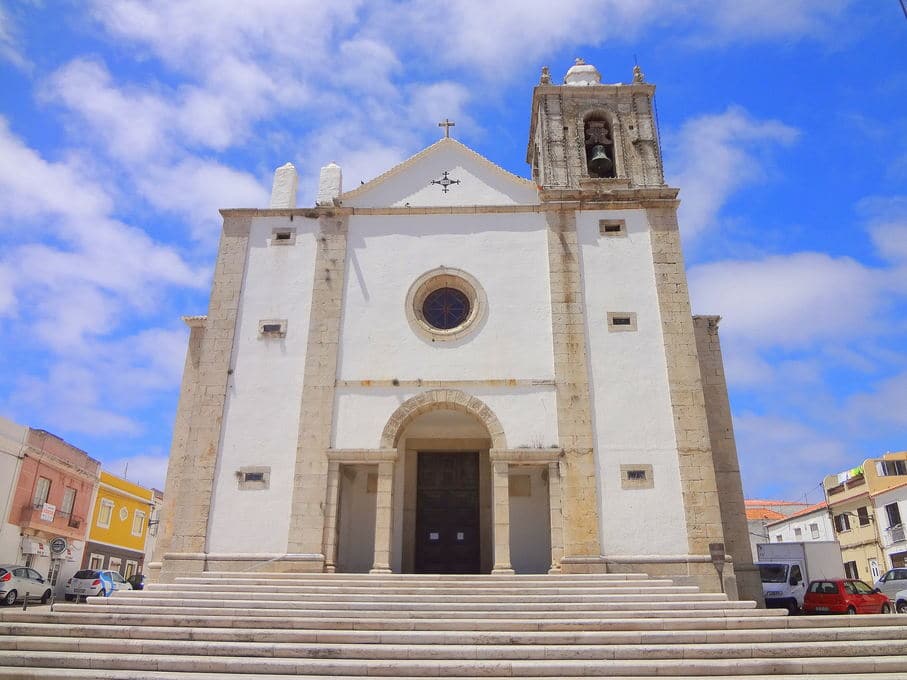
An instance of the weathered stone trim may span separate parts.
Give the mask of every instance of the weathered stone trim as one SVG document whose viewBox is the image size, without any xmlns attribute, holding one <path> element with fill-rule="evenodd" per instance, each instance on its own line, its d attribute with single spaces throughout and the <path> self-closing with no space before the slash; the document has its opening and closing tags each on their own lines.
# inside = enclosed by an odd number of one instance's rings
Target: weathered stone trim
<svg viewBox="0 0 907 680">
<path fill-rule="evenodd" d="M 736 449 L 732 418 L 724 369 L 718 330 L 720 316 L 694 316 L 693 320 L 703 386 L 706 409 L 726 550 L 733 558 L 738 591 L 741 598 L 759 601 L 762 594 L 761 580 L 757 569 L 753 564 L 744 500 L 740 468 Z"/>
<path fill-rule="evenodd" d="M 541 465 L 559 461 L 564 455 L 563 449 L 557 448 L 550 448 L 548 449 L 491 449 L 489 453 L 491 462 L 506 462 L 519 465 Z"/>
<path fill-rule="evenodd" d="M 467 272 L 456 268 L 438 267 L 419 276 L 410 287 L 406 297 L 404 311 L 409 325 L 417 335 L 431 342 L 458 340 L 474 332 L 483 321 L 487 313 L 487 298 L 483 288 L 476 278 Z M 432 292 L 444 287 L 454 288 L 466 296 L 469 301 L 470 309 L 466 319 L 457 327 L 449 329 L 439 329 L 432 326 L 425 320 L 422 309 L 425 300 Z"/>
<path fill-rule="evenodd" d="M 491 409 L 479 399 L 459 390 L 429 390 L 407 400 L 393 413 L 386 424 L 381 437 L 380 448 L 387 449 L 396 447 L 400 437 L 410 422 L 424 413 L 435 410 L 453 410 L 467 413 L 475 417 L 484 424 L 492 440 L 492 446 L 496 449 L 506 449 L 506 438 L 502 425 Z"/>
<path fill-rule="evenodd" d="M 324 216 L 319 219 L 313 288 L 300 410 L 299 428 L 287 553 L 322 553 L 323 548 L 328 469 L 328 459 L 324 452 L 330 447 L 332 427 L 347 248 L 347 224 L 345 219 Z"/>
<path fill-rule="evenodd" d="M 552 379 L 532 379 L 499 378 L 495 379 L 434 380 L 430 379 L 377 379 L 355 380 L 336 380 L 336 387 L 377 387 L 381 388 L 394 387 L 442 388 L 459 387 L 525 387 L 554 386 L 556 382 Z"/>
<path fill-rule="evenodd" d="M 384 462 L 392 462 L 397 460 L 399 453 L 397 448 L 388 448 L 386 449 L 329 449 L 325 452 L 329 461 L 346 464 L 366 464 Z"/>
<path fill-rule="evenodd" d="M 663 336 L 687 530 L 689 551 L 693 555 L 709 554 L 709 543 L 724 543 L 721 513 L 715 476 L 705 403 L 687 284 L 675 209 L 651 209 L 647 211 Z"/>
<path fill-rule="evenodd" d="M 510 575 L 514 573 L 510 558 L 510 525 L 509 512 L 510 508 L 509 485 L 509 463 L 499 461 L 491 463 L 492 473 L 492 487 L 493 561 L 492 574 Z"/>
<path fill-rule="evenodd" d="M 569 556 L 596 555 L 601 554 L 598 488 L 592 424 L 589 373 L 586 347 L 584 303 L 580 271 L 580 252 L 577 237 L 575 212 L 560 211 L 548 214 L 548 248 L 553 334 L 553 350 L 556 385 L 558 430 L 564 453 L 562 487 L 565 538 L 564 553 Z"/>
<path fill-rule="evenodd" d="M 225 219 L 215 268 L 207 317 L 203 325 L 192 318 L 189 348 L 177 416 L 162 513 L 163 524 L 157 551 L 165 556 L 162 561 L 163 578 L 168 578 L 167 553 L 201 553 L 205 551 L 208 524 L 235 333 L 238 310 L 245 273 L 252 217 L 243 215 L 227 215 Z"/>
</svg>

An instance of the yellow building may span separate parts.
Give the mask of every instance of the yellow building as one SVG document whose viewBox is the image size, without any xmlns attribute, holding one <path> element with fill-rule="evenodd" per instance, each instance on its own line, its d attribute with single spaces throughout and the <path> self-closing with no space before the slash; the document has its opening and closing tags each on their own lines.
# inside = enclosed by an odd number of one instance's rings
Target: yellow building
<svg viewBox="0 0 907 680">
<path fill-rule="evenodd" d="M 874 506 L 874 497 L 883 492 L 903 484 L 907 479 L 907 452 L 888 453 L 880 458 L 867 459 L 858 467 L 824 478 L 823 484 L 837 539 L 841 546 L 845 570 L 848 577 L 859 578 L 871 583 L 892 566 L 887 561 L 880 534 L 881 523 Z"/>
<path fill-rule="evenodd" d="M 154 491 L 102 471 L 92 515 L 88 538 L 83 559 L 83 568 L 108 569 L 117 571 L 127 578 L 142 571 L 150 516 L 154 501 Z"/>
</svg>

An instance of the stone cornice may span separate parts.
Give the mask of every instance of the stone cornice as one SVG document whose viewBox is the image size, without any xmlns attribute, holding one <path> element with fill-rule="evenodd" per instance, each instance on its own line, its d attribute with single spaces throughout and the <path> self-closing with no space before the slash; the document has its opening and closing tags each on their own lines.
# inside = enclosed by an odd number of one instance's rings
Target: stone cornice
<svg viewBox="0 0 907 680">
<path fill-rule="evenodd" d="M 561 448 L 553 448 L 541 449 L 527 448 L 525 449 L 520 448 L 516 449 L 491 449 L 489 453 L 490 460 L 493 462 L 505 462 L 513 464 L 543 464 L 559 462 L 564 455 L 564 450 Z"/>
<path fill-rule="evenodd" d="M 380 448 L 378 449 L 329 449 L 325 452 L 329 461 L 336 463 L 357 464 L 362 464 L 397 461 L 398 451 L 396 448 Z"/>
</svg>

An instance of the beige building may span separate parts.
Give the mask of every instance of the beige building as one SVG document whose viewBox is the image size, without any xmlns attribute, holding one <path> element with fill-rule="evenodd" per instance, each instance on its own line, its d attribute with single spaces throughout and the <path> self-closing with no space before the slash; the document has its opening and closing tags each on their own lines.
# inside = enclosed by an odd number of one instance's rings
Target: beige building
<svg viewBox="0 0 907 680">
<path fill-rule="evenodd" d="M 290 163 L 277 170 L 270 207 L 223 210 L 224 224 L 207 315 L 185 318 L 191 332 L 170 460 L 155 568 L 165 578 L 211 570 L 406 573 L 535 573 L 644 572 L 756 599 L 761 591 L 751 558 L 716 316 L 692 316 L 677 218 L 679 190 L 665 183 L 653 100 L 655 89 L 637 68 L 623 84 L 579 60 L 560 84 L 544 69 L 531 97 L 526 178 L 513 175 L 448 135 L 375 179 L 343 192 L 341 168 L 332 163 L 322 168 L 315 206 L 296 207 L 297 170 Z"/>
<path fill-rule="evenodd" d="M 883 546 L 891 541 L 883 539 L 882 532 L 889 528 L 889 523 L 879 516 L 874 498 L 907 482 L 907 451 L 886 454 L 880 458 L 867 459 L 861 465 L 837 474 L 829 475 L 822 481 L 836 536 L 841 546 L 846 575 L 872 582 L 892 566 Z"/>
</svg>

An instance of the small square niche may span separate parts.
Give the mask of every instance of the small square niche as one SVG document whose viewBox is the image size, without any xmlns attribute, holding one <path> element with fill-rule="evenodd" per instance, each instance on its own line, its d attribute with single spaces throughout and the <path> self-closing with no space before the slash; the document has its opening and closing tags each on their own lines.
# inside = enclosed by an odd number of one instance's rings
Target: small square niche
<svg viewBox="0 0 907 680">
<path fill-rule="evenodd" d="M 654 488 L 653 468 L 651 464 L 622 464 L 620 467 L 621 481 L 621 489 L 649 489 Z"/>
<path fill-rule="evenodd" d="M 266 466 L 252 466 L 241 468 L 236 472 L 239 490 L 265 490 L 269 488 L 270 476 L 270 467 Z"/>
<path fill-rule="evenodd" d="M 625 220 L 605 219 L 599 221 L 599 227 L 600 235 L 606 237 L 626 237 L 627 233 Z"/>
<path fill-rule="evenodd" d="M 264 338 L 273 337 L 285 337 L 287 332 L 287 319 L 265 319 L 259 321 L 259 335 Z"/>
<path fill-rule="evenodd" d="M 270 245 L 274 246 L 287 245 L 294 245 L 296 241 L 296 227 L 277 227 L 272 230 L 272 234 L 270 240 Z"/>
<path fill-rule="evenodd" d="M 608 331 L 613 332 L 637 331 L 637 316 L 635 312 L 608 312 L 607 317 Z"/>
</svg>

